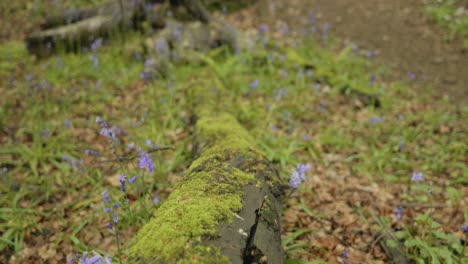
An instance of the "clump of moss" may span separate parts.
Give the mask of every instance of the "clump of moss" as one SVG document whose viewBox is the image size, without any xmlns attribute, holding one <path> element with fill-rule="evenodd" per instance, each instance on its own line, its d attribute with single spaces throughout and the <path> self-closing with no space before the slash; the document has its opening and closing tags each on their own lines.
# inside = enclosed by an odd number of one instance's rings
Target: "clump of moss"
<svg viewBox="0 0 468 264">
<path fill-rule="evenodd" d="M 155 216 L 138 234 L 136 242 L 130 250 L 130 262 L 135 262 L 139 260 L 155 262 L 162 262 L 173 261 L 179 263 L 225 263 L 229 261 L 213 246 L 203 246 L 201 241 L 217 234 L 217 228 L 220 222 L 230 222 L 234 216 L 242 207 L 243 186 L 255 178 L 252 174 L 246 173 L 233 166 L 228 162 L 232 156 L 236 156 L 253 145 L 253 139 L 238 123 L 235 118 L 227 114 L 219 114 L 215 116 L 202 117 L 197 123 L 197 136 L 203 141 L 205 146 L 200 157 L 192 165 L 185 176 L 184 181 L 170 196 L 166 202 L 160 207 Z"/>
</svg>

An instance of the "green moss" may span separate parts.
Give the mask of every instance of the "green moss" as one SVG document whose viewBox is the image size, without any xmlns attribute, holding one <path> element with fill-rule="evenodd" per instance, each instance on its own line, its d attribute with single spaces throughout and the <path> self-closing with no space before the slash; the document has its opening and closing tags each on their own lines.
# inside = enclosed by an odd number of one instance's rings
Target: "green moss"
<svg viewBox="0 0 468 264">
<path fill-rule="evenodd" d="M 196 132 L 198 137 L 202 139 L 203 155 L 206 155 L 216 153 L 222 153 L 227 149 L 247 149 L 255 146 L 254 140 L 251 136 L 236 120 L 232 115 L 225 113 L 221 113 L 215 116 L 204 116 L 199 119 L 197 123 L 197 128 Z"/>
<path fill-rule="evenodd" d="M 185 176 L 184 181 L 170 196 L 166 202 L 160 207 L 155 216 L 138 234 L 136 241 L 130 251 L 130 262 L 153 262 L 202 263 L 225 263 L 229 261 L 213 246 L 203 246 L 201 241 L 217 234 L 217 228 L 220 222 L 230 222 L 234 216 L 242 207 L 243 186 L 254 179 L 253 175 L 241 171 L 230 164 L 231 159 L 240 155 L 246 155 L 257 156 L 255 151 L 249 150 L 254 143 L 250 135 L 237 122 L 235 118 L 228 114 L 219 114 L 219 115 L 200 118 L 197 124 L 197 137 L 204 142 L 204 150 L 199 158 L 192 165 Z"/>
</svg>

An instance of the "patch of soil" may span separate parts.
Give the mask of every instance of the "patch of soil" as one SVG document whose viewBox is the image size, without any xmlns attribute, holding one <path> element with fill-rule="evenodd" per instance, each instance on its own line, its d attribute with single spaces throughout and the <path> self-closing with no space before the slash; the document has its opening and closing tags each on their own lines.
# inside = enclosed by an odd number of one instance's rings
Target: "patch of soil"
<svg viewBox="0 0 468 264">
<path fill-rule="evenodd" d="M 310 13 L 314 13 L 321 25 L 327 22 L 330 24 L 330 31 L 345 42 L 357 44 L 361 48 L 377 52 L 376 61 L 390 67 L 396 74 L 395 78 L 408 80 L 413 73 L 419 82 L 415 85 L 422 93 L 433 87 L 438 95 L 442 96 L 447 95 L 456 103 L 461 105 L 468 102 L 468 52 L 464 47 L 460 39 L 449 42 L 444 39 L 448 33 L 438 26 L 431 22 L 425 13 L 423 0 L 408 1 L 404 0 L 341 0 L 337 1 L 323 0 L 261 0 L 255 8 L 253 22 L 259 25 L 263 23 L 278 27 L 281 23 L 285 23 L 292 29 L 304 28 L 307 24 Z"/>
</svg>

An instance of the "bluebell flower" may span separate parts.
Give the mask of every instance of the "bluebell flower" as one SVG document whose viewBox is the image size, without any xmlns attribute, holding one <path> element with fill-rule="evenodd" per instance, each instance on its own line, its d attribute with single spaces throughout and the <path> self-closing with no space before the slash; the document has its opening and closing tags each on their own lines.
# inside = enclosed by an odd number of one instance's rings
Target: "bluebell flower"
<svg viewBox="0 0 468 264">
<path fill-rule="evenodd" d="M 102 45 L 103 39 L 101 38 L 99 38 L 94 41 L 93 42 L 91 45 L 91 50 L 94 52 L 96 52 L 98 48 Z"/>
<path fill-rule="evenodd" d="M 68 258 L 67 259 L 67 263 L 73 263 L 77 257 L 79 255 L 75 254 L 73 254 Z"/>
<path fill-rule="evenodd" d="M 68 156 L 64 155 L 62 156 L 62 160 L 70 164 L 71 162 L 70 158 Z"/>
<path fill-rule="evenodd" d="M 381 121 L 383 120 L 379 117 L 377 116 L 372 117 L 369 121 L 370 126 L 371 125 L 375 124 L 383 122 Z"/>
<path fill-rule="evenodd" d="M 158 204 L 160 202 L 159 197 L 155 195 L 153 199 L 154 204 Z"/>
<path fill-rule="evenodd" d="M 423 180 L 423 176 L 422 172 L 413 172 L 411 179 L 411 181 L 416 182 L 422 182 Z"/>
<path fill-rule="evenodd" d="M 376 79 L 375 75 L 371 75 L 370 78 L 370 85 L 371 87 L 374 86 L 375 81 Z"/>
<path fill-rule="evenodd" d="M 402 219 L 402 215 L 403 211 L 404 210 L 402 206 L 398 206 L 400 207 L 395 208 L 395 210 L 394 210 L 397 220 L 401 220 Z"/>
<path fill-rule="evenodd" d="M 256 90 L 259 84 L 259 80 L 255 79 L 257 80 L 252 81 L 249 86 L 251 88 L 255 90 Z"/>
<path fill-rule="evenodd" d="M 108 223 L 107 222 L 106 227 L 112 230 L 113 228 L 113 227 L 112 223 Z"/>
<path fill-rule="evenodd" d="M 111 200 L 107 191 L 108 190 L 104 190 L 101 194 L 102 194 L 102 197 L 105 203 L 106 204 L 108 204 L 112 201 Z"/>
<path fill-rule="evenodd" d="M 301 175 L 301 179 L 305 180 L 304 176 L 307 171 L 310 170 L 311 166 L 308 162 L 307 164 L 297 164 L 296 168 L 297 172 Z"/>
<path fill-rule="evenodd" d="M 290 177 L 289 186 L 290 188 L 297 189 L 302 182 L 299 173 L 297 171 L 293 171 L 293 172 Z"/>
<path fill-rule="evenodd" d="M 118 224 L 119 220 L 117 213 L 114 211 L 113 214 L 113 222 L 116 224 Z"/>
<path fill-rule="evenodd" d="M 326 44 L 326 42 L 328 38 L 328 31 L 330 27 L 330 25 L 328 22 L 324 24 L 322 30 L 322 39 L 325 44 Z"/>
<path fill-rule="evenodd" d="M 268 26 L 263 24 L 263 26 L 262 24 L 259 28 L 259 34 L 263 35 L 264 34 L 268 31 Z"/>
<path fill-rule="evenodd" d="M 114 203 L 113 207 L 116 209 L 120 208 L 120 204 L 117 202 L 115 203 Z"/>
<path fill-rule="evenodd" d="M 133 177 L 129 179 L 129 183 L 132 184 L 136 181 L 137 177 L 136 175 L 134 176 Z"/>
<path fill-rule="evenodd" d="M 134 149 L 135 145 L 134 141 L 133 143 L 132 141 L 131 143 L 127 145 L 127 148 L 131 150 Z"/>
<path fill-rule="evenodd" d="M 101 257 L 95 254 L 94 255 L 93 257 L 89 258 L 87 257 L 87 253 L 83 253 L 82 257 L 79 263 L 80 264 L 101 264 L 102 262 Z"/>
<path fill-rule="evenodd" d="M 111 212 L 111 208 L 107 207 L 105 208 L 104 209 L 105 213 L 110 213 Z"/>
<path fill-rule="evenodd" d="M 50 130 L 48 129 L 43 129 L 45 130 L 41 130 L 39 133 L 39 135 L 45 137 L 43 138 L 48 139 L 50 135 Z"/>
<path fill-rule="evenodd" d="M 90 155 L 98 157 L 100 156 L 100 153 L 97 151 L 90 149 L 85 149 L 84 153 L 87 155 Z"/>
<path fill-rule="evenodd" d="M 100 118 L 102 117 L 97 116 L 99 117 L 96 117 L 96 123 L 100 124 L 103 128 L 109 128 L 108 124 L 104 121 Z"/>
<path fill-rule="evenodd" d="M 64 126 L 68 128 L 70 128 L 72 126 L 72 122 L 68 120 L 64 120 L 66 121 L 63 121 Z"/>
<path fill-rule="evenodd" d="M 154 147 L 152 141 L 149 139 L 148 138 L 145 142 L 147 147 L 151 149 Z"/>
<path fill-rule="evenodd" d="M 462 226 L 462 230 L 465 234 L 467 237 L 468 239 L 468 221 L 466 224 L 465 222 Z"/>
<path fill-rule="evenodd" d="M 290 32 L 289 27 L 287 24 L 282 24 L 280 27 L 280 32 L 283 36 L 287 36 L 289 33 Z"/>
<path fill-rule="evenodd" d="M 307 164 L 297 164 L 296 169 L 297 170 L 293 171 L 290 177 L 289 186 L 290 187 L 294 189 L 297 189 L 301 183 L 305 182 L 305 174 L 309 169 L 310 171 L 311 166 L 308 162 Z"/>
<path fill-rule="evenodd" d="M 118 177 L 120 184 L 120 188 L 122 192 L 125 192 L 126 175 L 122 173 L 122 175 L 121 173 Z"/>
<path fill-rule="evenodd" d="M 399 144 L 399 150 L 400 152 L 404 151 L 405 147 L 405 144 L 403 140 L 401 140 Z"/>
<path fill-rule="evenodd" d="M 350 264 L 352 263 L 348 260 L 349 254 L 349 252 L 346 248 L 343 252 L 343 264 Z"/>
<path fill-rule="evenodd" d="M 150 173 L 152 173 L 154 170 L 154 166 L 152 161 L 148 153 L 144 152 L 145 153 L 141 153 L 139 160 L 139 168 L 143 168 L 141 169 L 147 168 Z"/>
</svg>

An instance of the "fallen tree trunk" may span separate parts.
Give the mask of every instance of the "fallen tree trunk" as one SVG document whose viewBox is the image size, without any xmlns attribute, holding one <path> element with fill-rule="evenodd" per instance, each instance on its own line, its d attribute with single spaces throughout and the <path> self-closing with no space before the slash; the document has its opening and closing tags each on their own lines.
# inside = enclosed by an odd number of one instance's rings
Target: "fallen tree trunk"
<svg viewBox="0 0 468 264">
<path fill-rule="evenodd" d="M 40 57 L 48 56 L 59 49 L 78 51 L 80 47 L 86 46 L 99 37 L 108 36 L 129 27 L 134 27 L 137 22 L 142 22 L 145 18 L 145 5 L 146 1 L 139 1 L 123 0 L 121 1 L 113 1 L 102 5 L 102 6 L 89 9 L 66 13 L 62 15 L 49 17 L 43 26 L 43 30 L 30 34 L 25 41 L 29 52 Z"/>
<path fill-rule="evenodd" d="M 283 263 L 283 257 L 280 234 L 281 196 L 281 183 L 276 171 L 262 153 L 256 149 L 254 140 L 232 115 L 218 111 L 209 105 L 216 105 L 216 99 L 207 86 L 195 89 L 197 101 L 205 104 L 196 107 L 195 113 L 198 117 L 196 124 L 195 141 L 198 158 L 193 162 L 185 174 L 183 181 L 155 213 L 155 217 L 139 231 L 134 243 L 130 249 L 128 263 Z"/>
</svg>

